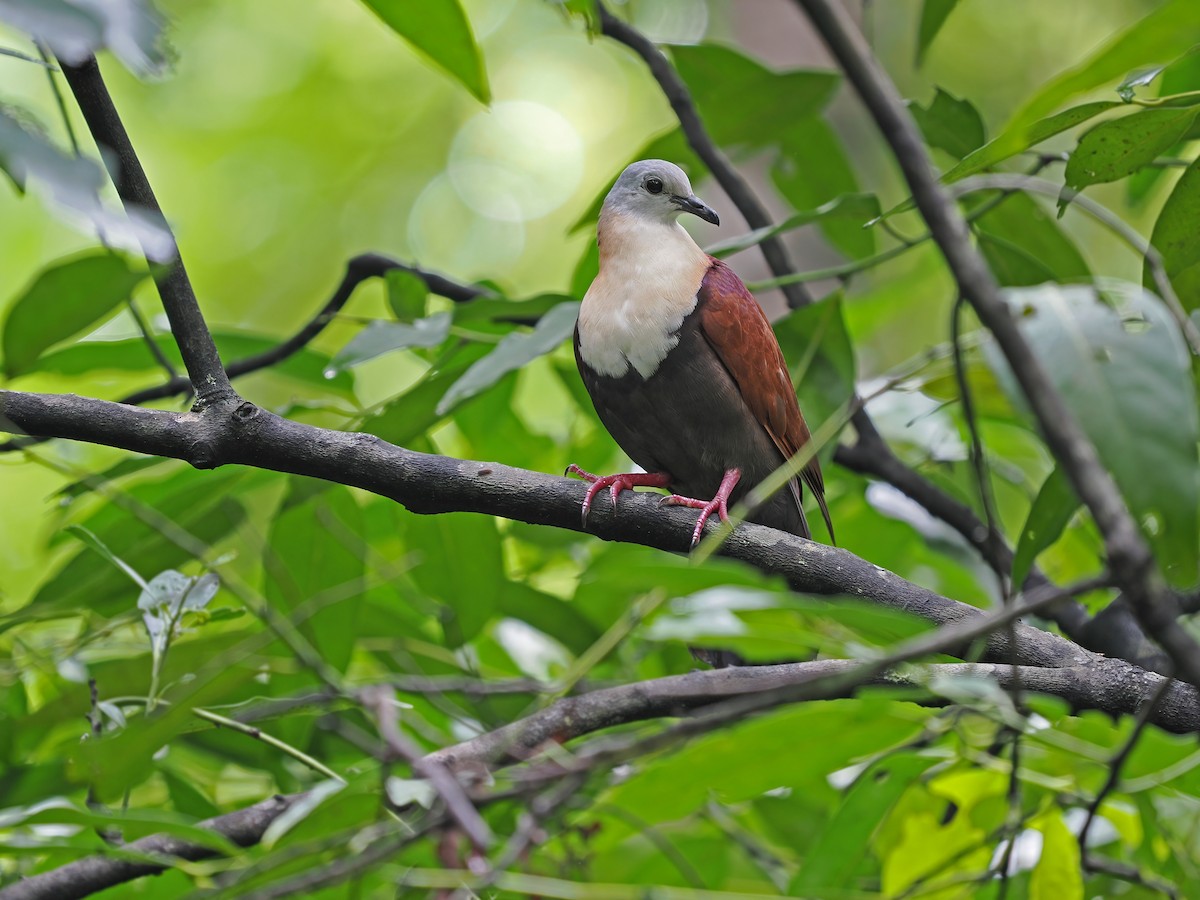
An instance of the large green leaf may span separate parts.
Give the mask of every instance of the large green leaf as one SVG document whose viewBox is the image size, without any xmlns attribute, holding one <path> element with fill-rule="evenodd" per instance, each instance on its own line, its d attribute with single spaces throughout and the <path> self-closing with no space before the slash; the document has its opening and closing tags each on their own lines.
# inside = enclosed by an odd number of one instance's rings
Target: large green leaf
<svg viewBox="0 0 1200 900">
<path fill-rule="evenodd" d="M 444 641 L 455 648 L 476 637 L 493 613 L 507 580 L 504 576 L 500 536 L 491 517 L 465 513 L 410 517 L 405 526 L 405 538 L 408 549 L 418 561 L 411 571 L 411 578 L 424 593 L 441 604 L 452 614 L 443 618 Z"/>
<path fill-rule="evenodd" d="M 169 520 L 205 547 L 231 535 L 244 516 L 243 507 L 230 498 L 236 496 L 235 485 L 246 486 L 247 474 L 236 471 L 204 472 L 181 468 L 164 480 L 135 485 L 124 492 L 135 501 Z M 84 607 L 105 616 L 134 608 L 139 590 L 126 576 L 90 550 L 83 549 L 40 587 L 32 602 L 42 611 Z M 163 532 L 152 518 L 148 522 L 120 505 L 108 504 L 81 521 L 112 553 L 140 572 L 150 574 L 181 566 L 194 558 L 188 547 L 179 547 L 172 532 Z"/>
<path fill-rule="evenodd" d="M 1197 442 L 1200 432 L 1188 351 L 1174 321 L 1160 300 L 1137 286 L 1121 282 L 1104 282 L 1102 292 L 1091 287 L 1050 285 L 1010 290 L 1005 293 L 1023 332 L 1053 382 L 1097 448 L 1102 461 L 1112 473 L 1133 513 L 1147 526 L 1147 535 L 1168 578 L 1179 585 L 1195 583 L 1200 529 L 1197 519 L 1200 490 L 1197 478 Z M 1016 401 L 1019 397 L 1013 377 L 993 344 L 985 345 L 985 354 Z"/>
<path fill-rule="evenodd" d="M 1068 188 L 1080 189 L 1089 185 L 1114 181 L 1134 173 L 1174 146 L 1188 131 L 1197 115 L 1196 108 L 1148 109 L 1101 123 L 1085 132 L 1081 137 L 1066 166 L 1065 181 Z"/>
<path fill-rule="evenodd" d="M 569 300 L 557 304 L 541 318 L 531 332 L 514 332 L 504 337 L 494 350 L 474 364 L 451 386 L 437 406 L 437 414 L 444 414 L 459 402 L 483 391 L 504 375 L 557 348 L 573 332 L 580 304 Z"/>
<path fill-rule="evenodd" d="M 1038 555 L 1056 541 L 1080 504 L 1062 468 L 1057 466 L 1046 479 L 1032 505 L 1020 535 L 1014 555 L 1012 574 L 1012 584 L 1018 587 L 1023 584 Z"/>
<path fill-rule="evenodd" d="M 482 56 L 465 13 L 458 0 L 362 0 L 382 20 L 418 51 L 456 79 L 483 103 L 490 103 L 490 90 Z"/>
<path fill-rule="evenodd" d="M 984 144 L 987 136 L 981 114 L 968 100 L 957 98 L 939 87 L 927 108 L 914 101 L 909 101 L 908 108 L 930 146 L 937 147 L 960 159 Z"/>
<path fill-rule="evenodd" d="M 274 605 L 287 613 L 327 663 L 341 671 L 347 666 L 357 635 L 356 624 L 362 589 L 352 590 L 331 602 L 340 589 L 348 589 L 363 579 L 366 545 L 363 536 L 363 516 L 349 488 L 316 483 L 293 476 L 281 510 L 273 519 L 264 553 L 264 568 L 267 573 L 266 598 Z"/>
<path fill-rule="evenodd" d="M 1040 857 L 1031 875 L 1029 887 L 1029 900 L 1081 900 L 1085 896 L 1079 843 L 1066 824 L 1060 811 L 1056 808 L 1047 811 L 1033 823 L 1043 837 Z"/>
<path fill-rule="evenodd" d="M 672 58 L 679 73 L 691 90 L 706 126 L 716 141 L 723 146 L 761 146 L 778 142 L 781 133 L 780 123 L 788 123 L 817 114 L 827 105 L 840 81 L 840 76 L 828 70 L 799 70 L 775 72 L 730 48 L 714 44 L 672 47 Z"/>
<path fill-rule="evenodd" d="M 1154 226 L 1151 242 L 1161 255 L 1165 269 L 1182 304 L 1189 312 L 1200 307 L 1200 159 L 1190 164 L 1174 187 Z M 1143 277 L 1145 285 L 1153 285 L 1152 271 L 1147 264 Z"/>
<path fill-rule="evenodd" d="M 1048 281 L 1081 281 L 1090 278 L 1088 266 L 1072 241 L 1037 201 L 1028 195 L 1018 193 L 1010 195 L 988 212 L 978 218 L 974 224 L 981 248 L 999 282 L 1006 286 L 1029 286 Z M 992 202 L 990 198 L 979 198 L 978 203 Z"/>
<path fill-rule="evenodd" d="M 147 271 L 133 269 L 124 257 L 108 252 L 86 254 L 62 261 L 42 271 L 10 308 L 3 326 L 4 372 L 10 378 L 31 370 L 42 353 L 55 344 L 91 328 L 112 314 L 119 305 L 130 297 L 135 287 L 149 275 Z"/>
</svg>

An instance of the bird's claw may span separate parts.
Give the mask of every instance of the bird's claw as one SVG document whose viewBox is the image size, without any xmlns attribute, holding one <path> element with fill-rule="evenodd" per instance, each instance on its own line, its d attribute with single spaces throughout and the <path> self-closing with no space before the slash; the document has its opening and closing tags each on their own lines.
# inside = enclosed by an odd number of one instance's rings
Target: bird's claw
<svg viewBox="0 0 1200 900">
<path fill-rule="evenodd" d="M 599 476 L 588 472 L 571 463 L 565 471 L 564 475 L 575 475 L 590 483 L 582 503 L 581 524 L 586 529 L 589 515 L 595 495 L 609 487 L 614 514 L 617 508 L 620 494 L 623 490 L 630 490 L 638 486 L 665 487 L 669 480 L 667 475 L 660 473 L 624 473 L 605 476 Z"/>
<path fill-rule="evenodd" d="M 729 522 L 726 498 L 718 496 L 708 501 L 673 494 L 660 499 L 660 505 L 680 506 L 701 510 L 691 540 L 691 549 L 695 549 L 698 545 L 703 534 L 706 523 L 715 511 L 718 515 L 721 522 Z"/>
</svg>

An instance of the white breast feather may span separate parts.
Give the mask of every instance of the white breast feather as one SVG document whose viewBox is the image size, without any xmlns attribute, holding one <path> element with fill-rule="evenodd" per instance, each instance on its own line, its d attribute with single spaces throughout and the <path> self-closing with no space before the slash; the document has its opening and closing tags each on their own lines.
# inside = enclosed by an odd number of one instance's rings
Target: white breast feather
<svg viewBox="0 0 1200 900">
<path fill-rule="evenodd" d="M 685 316 L 695 309 L 698 291 L 709 264 L 707 256 L 678 223 L 663 224 L 614 215 L 601 223 L 601 270 L 583 298 L 579 319 L 580 355 L 590 368 L 602 375 L 621 378 L 631 366 L 644 378 L 650 377 L 678 342 L 677 332 Z"/>
</svg>

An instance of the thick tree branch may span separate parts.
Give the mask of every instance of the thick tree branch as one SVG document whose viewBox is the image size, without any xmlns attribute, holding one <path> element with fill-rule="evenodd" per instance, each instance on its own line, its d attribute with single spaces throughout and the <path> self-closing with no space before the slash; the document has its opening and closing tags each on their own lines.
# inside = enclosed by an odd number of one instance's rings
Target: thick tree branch
<svg viewBox="0 0 1200 900">
<path fill-rule="evenodd" d="M 368 434 L 341 432 L 289 421 L 246 402 L 226 401 L 202 411 L 177 413 L 68 396 L 0 391 L 0 429 L 85 441 L 184 460 L 200 468 L 239 464 L 315 477 L 368 490 L 390 498 L 419 513 L 471 511 L 580 531 L 579 508 L 584 488 L 579 482 L 498 465 L 418 453 L 397 447 Z M 983 614 L 978 610 L 923 589 L 850 553 L 759 526 L 742 525 L 722 544 L 722 554 L 786 577 L 797 590 L 826 595 L 851 595 L 909 612 L 940 625 Z M 642 495 L 622 502 L 620 517 L 604 504 L 589 517 L 589 531 L 605 539 L 629 541 L 674 552 L 687 552 L 694 517 L 684 510 L 662 510 L 654 497 Z M 1034 665 L 1076 665 L 1091 656 L 1075 644 L 1036 628 L 1021 626 L 1018 662 Z M 988 640 L 988 659 L 1008 661 L 1007 635 L 994 634 Z"/>
<path fill-rule="evenodd" d="M 1148 547 L 1110 474 L 1106 471 L 1086 435 L 1022 335 L 990 270 L 971 242 L 969 229 L 957 206 L 938 180 L 917 128 L 892 82 L 875 58 L 845 9 L 830 0 L 797 0 L 844 69 L 892 149 L 911 192 L 961 291 L 994 337 L 1019 382 L 1048 445 L 1092 515 L 1103 536 L 1111 570 L 1145 629 L 1162 645 L 1183 678 L 1200 685 L 1200 647 L 1175 621 L 1175 608 Z"/>
<path fill-rule="evenodd" d="M 708 134 L 686 85 L 667 58 L 654 43 L 631 26 L 609 12 L 603 2 L 596 4 L 603 34 L 629 47 L 644 61 L 673 109 L 689 145 L 737 207 L 752 229 L 766 228 L 773 224 L 767 211 L 748 184 Z M 760 250 L 776 277 L 788 274 L 795 270 L 785 246 L 780 237 L 772 236 L 761 241 Z M 811 298 L 801 284 L 781 285 L 790 308 L 797 308 L 811 302 Z"/>
<path fill-rule="evenodd" d="M 1153 720 L 1171 731 L 1188 732 L 1200 725 L 1200 695 L 1189 686 L 1163 683 L 1168 680 L 1118 660 L 1095 659 L 1066 668 L 1014 667 L 1000 664 L 943 664 L 876 673 L 864 681 L 851 678 L 864 664 L 853 660 L 824 660 L 783 665 L 699 671 L 591 692 L 561 699 L 545 709 L 493 731 L 427 755 L 423 761 L 466 774 L 529 759 L 549 742 L 564 742 L 619 725 L 659 718 L 676 718 L 696 713 L 698 717 L 646 739 L 635 738 L 612 745 L 601 745 L 578 755 L 577 767 L 584 771 L 707 731 L 730 719 L 784 703 L 807 699 L 851 696 L 866 684 L 920 689 L 934 676 L 987 678 L 1006 685 L 1018 678 L 1024 689 L 1054 694 L 1067 700 L 1073 707 L 1099 709 L 1114 715 L 1135 714 L 1158 696 Z M 0 900 L 74 900 L 114 885 L 163 870 L 172 858 L 198 860 L 217 855 L 211 847 L 187 843 L 162 834 L 133 842 L 128 849 L 164 858 L 161 864 L 92 856 L 26 879 L 0 891 Z M 305 795 L 273 798 L 251 807 L 201 823 L 244 847 L 258 842 L 272 821 Z M 574 774 L 557 761 L 550 771 L 543 767 L 532 775 L 558 778 Z"/>
<path fill-rule="evenodd" d="M 150 210 L 161 220 L 161 227 L 170 232 L 157 200 L 101 75 L 96 59 L 91 57 L 77 67 L 60 63 L 64 77 L 74 96 L 122 201 L 128 211 Z M 236 397 L 204 319 L 192 286 L 176 246 L 176 258 L 163 270 L 155 274 L 155 281 L 199 405 Z"/>
</svg>

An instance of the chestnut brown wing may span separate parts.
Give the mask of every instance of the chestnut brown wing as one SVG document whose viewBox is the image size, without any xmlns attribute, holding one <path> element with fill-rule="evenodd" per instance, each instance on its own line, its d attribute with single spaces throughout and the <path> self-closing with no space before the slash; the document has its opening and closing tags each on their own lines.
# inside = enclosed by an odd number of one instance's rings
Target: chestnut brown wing
<svg viewBox="0 0 1200 900">
<path fill-rule="evenodd" d="M 784 458 L 791 458 L 811 440 L 811 434 L 801 412 L 784 357 L 766 315 L 738 276 L 723 262 L 713 259 L 699 290 L 697 312 L 702 333 L 736 383 L 752 414 L 766 431 Z M 799 474 L 816 498 L 832 540 L 833 530 L 824 495 L 823 477 L 818 459 L 814 457 Z"/>
</svg>

